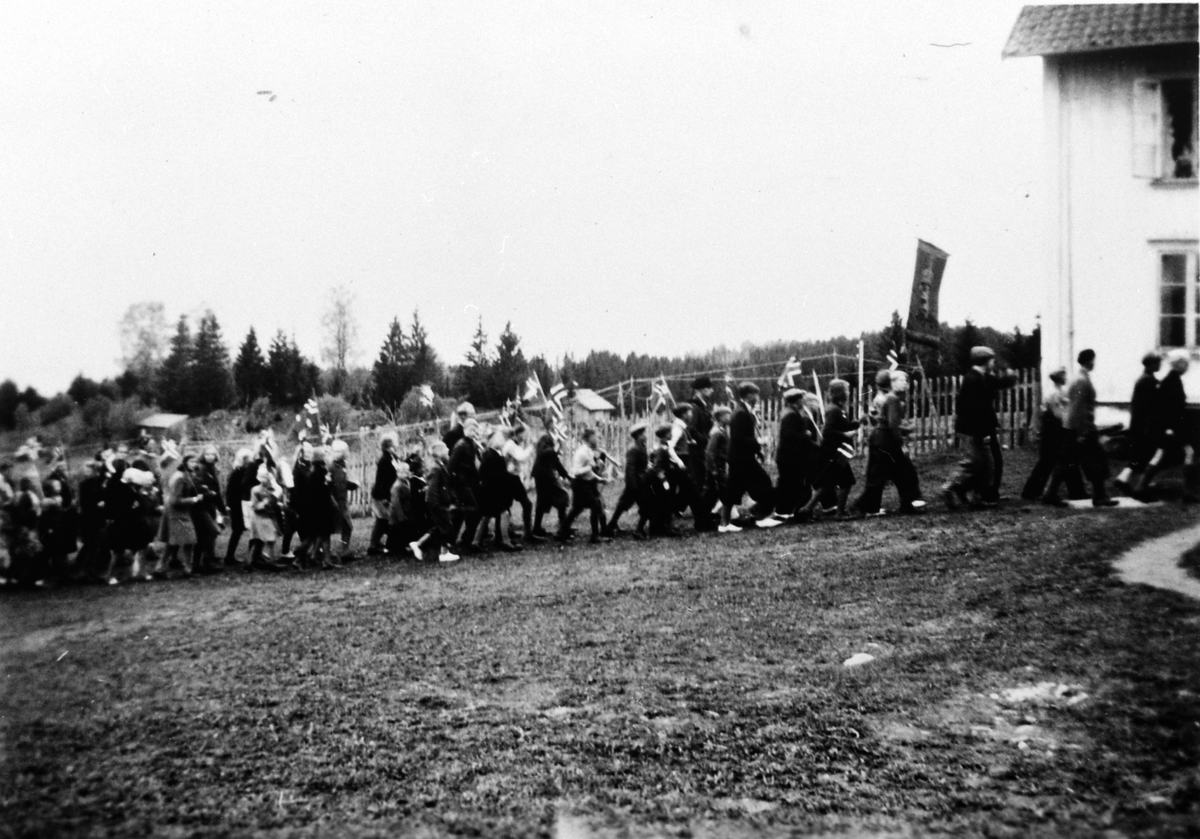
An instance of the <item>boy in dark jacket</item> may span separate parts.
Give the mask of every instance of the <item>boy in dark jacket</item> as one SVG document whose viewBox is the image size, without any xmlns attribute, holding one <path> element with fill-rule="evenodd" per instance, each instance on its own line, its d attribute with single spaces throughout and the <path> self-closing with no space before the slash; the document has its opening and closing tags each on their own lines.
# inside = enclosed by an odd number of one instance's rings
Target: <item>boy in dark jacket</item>
<svg viewBox="0 0 1200 839">
<path fill-rule="evenodd" d="M 618 525 L 621 516 L 637 504 L 649 462 L 646 444 L 647 422 L 638 422 L 631 427 L 630 434 L 632 440 L 625 454 L 624 479 L 624 487 L 613 512 L 605 528 L 605 535 L 612 537 L 619 530 Z"/>
<path fill-rule="evenodd" d="M 548 418 L 545 432 L 539 439 L 536 445 L 534 463 L 531 475 L 534 481 L 536 494 L 535 516 L 533 530 L 534 535 L 543 538 L 549 537 L 542 524 L 544 514 L 552 509 L 556 510 L 560 524 L 566 517 L 569 497 L 561 482 L 570 477 L 558 454 L 557 443 L 553 433 L 553 420 Z"/>
</svg>

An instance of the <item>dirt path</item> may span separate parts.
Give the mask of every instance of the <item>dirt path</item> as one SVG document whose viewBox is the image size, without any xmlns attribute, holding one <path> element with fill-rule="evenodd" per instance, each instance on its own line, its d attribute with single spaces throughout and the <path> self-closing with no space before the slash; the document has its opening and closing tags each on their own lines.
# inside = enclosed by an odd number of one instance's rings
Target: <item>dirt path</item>
<svg viewBox="0 0 1200 839">
<path fill-rule="evenodd" d="M 1146 542 L 1134 547 L 1115 562 L 1114 567 L 1126 583 L 1138 583 L 1171 590 L 1200 600 L 1200 581 L 1190 577 L 1184 568 L 1179 565 L 1180 556 L 1200 543 L 1200 525 L 1195 525 Z"/>
</svg>

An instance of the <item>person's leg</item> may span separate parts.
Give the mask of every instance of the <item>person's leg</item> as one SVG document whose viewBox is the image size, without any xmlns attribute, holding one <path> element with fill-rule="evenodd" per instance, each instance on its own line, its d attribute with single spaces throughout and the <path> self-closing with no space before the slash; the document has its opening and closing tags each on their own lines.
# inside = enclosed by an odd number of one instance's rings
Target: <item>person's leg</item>
<svg viewBox="0 0 1200 839">
<path fill-rule="evenodd" d="M 608 535 L 611 535 L 617 531 L 619 521 L 622 515 L 633 507 L 636 502 L 636 491 L 627 486 L 622 492 L 618 499 L 617 503 L 605 529 Z"/>
<path fill-rule="evenodd" d="M 341 515 L 340 532 L 339 558 L 343 561 L 348 561 L 355 558 L 351 552 L 350 544 L 353 532 L 353 523 L 348 510 L 343 510 Z"/>
<path fill-rule="evenodd" d="M 1021 497 L 1026 500 L 1035 500 L 1040 497 L 1053 470 L 1058 451 L 1059 435 L 1055 432 L 1048 430 L 1043 423 L 1043 432 L 1039 442 L 1039 457 L 1028 478 L 1022 490 Z"/>
<path fill-rule="evenodd" d="M 1002 484 L 1003 470 L 1003 451 L 1000 439 L 1000 433 L 998 429 L 997 432 L 992 434 L 989 439 L 989 451 L 991 462 L 991 471 L 989 489 L 987 497 L 988 501 L 998 501 Z"/>
<path fill-rule="evenodd" d="M 542 524 L 545 513 L 551 509 L 551 504 L 544 491 L 538 491 L 536 500 L 534 524 L 532 534 L 539 538 L 546 538 L 548 535 L 544 529 Z"/>
<path fill-rule="evenodd" d="M 533 534 L 532 519 L 533 506 L 525 486 L 518 476 L 511 474 L 510 479 L 513 490 L 513 498 L 520 506 L 522 513 L 523 538 L 528 541 Z"/>
<path fill-rule="evenodd" d="M 565 517 L 560 517 L 559 539 L 566 538 L 570 532 L 575 519 L 583 510 L 587 509 L 586 490 L 586 483 L 582 481 L 572 481 L 572 490 L 571 506 Z"/>
<path fill-rule="evenodd" d="M 297 530 L 297 512 L 290 506 L 283 508 L 282 517 L 282 538 L 281 555 L 285 558 L 293 558 L 292 546 L 292 542 Z"/>
<path fill-rule="evenodd" d="M 1078 469 L 1079 447 L 1079 441 L 1072 432 L 1066 431 L 1063 436 L 1056 465 L 1051 475 L 1050 481 L 1042 497 L 1044 502 L 1053 506 L 1066 506 L 1066 502 L 1059 497 L 1059 490 L 1062 484 L 1068 480 L 1068 476 Z"/>
<path fill-rule="evenodd" d="M 226 550 L 224 561 L 226 565 L 235 565 L 239 564 L 236 558 L 236 553 L 241 536 L 245 532 L 245 528 L 239 523 L 234 523 L 231 528 L 230 535 Z"/>
<path fill-rule="evenodd" d="M 1106 485 L 1109 475 L 1107 456 L 1101 444 L 1097 433 L 1093 431 L 1082 441 L 1081 454 L 1086 476 L 1091 484 L 1093 503 L 1098 506 L 1108 505 L 1113 502 L 1109 499 Z"/>
<path fill-rule="evenodd" d="M 761 464 L 755 463 L 750 475 L 750 481 L 747 492 L 753 501 L 751 512 L 758 519 L 769 518 L 775 506 L 774 486 L 769 475 Z"/>
<path fill-rule="evenodd" d="M 369 542 L 368 554 L 373 555 L 383 554 L 384 549 L 384 539 L 389 528 L 389 524 L 387 519 L 375 515 Z"/>
</svg>

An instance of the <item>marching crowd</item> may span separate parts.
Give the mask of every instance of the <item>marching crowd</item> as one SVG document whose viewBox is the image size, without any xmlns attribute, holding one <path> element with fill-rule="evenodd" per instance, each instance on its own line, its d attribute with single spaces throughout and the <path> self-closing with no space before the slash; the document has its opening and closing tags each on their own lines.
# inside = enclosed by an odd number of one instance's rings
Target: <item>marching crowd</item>
<svg viewBox="0 0 1200 839">
<path fill-rule="evenodd" d="M 495 426 L 478 421 L 470 403 L 460 404 L 446 436 L 435 442 L 384 435 L 370 493 L 373 522 L 368 552 L 447 562 L 494 547 L 508 552 L 551 539 L 572 542 L 575 521 L 586 513 L 592 543 L 614 539 L 628 513 L 634 539 L 678 536 L 677 518 L 690 508 L 694 529 L 725 534 L 824 517 L 879 516 L 886 484 L 895 484 L 901 514 L 917 513 L 925 504 L 909 449 L 908 376 L 899 369 L 878 371 L 870 411 L 859 420 L 850 419 L 848 382 L 836 378 L 828 385 L 827 399 L 796 387 L 785 390 L 775 449 L 776 480 L 768 474 L 758 413 L 759 389 L 752 381 L 737 386 L 735 405 L 714 405 L 712 380 L 701 375 L 692 382 L 693 396 L 658 425 L 634 424 L 622 463 L 598 446 L 595 429 L 584 429 L 567 465 L 560 456 L 562 433 L 551 413 L 535 442 L 526 418 Z M 255 447 L 237 451 L 228 475 L 221 476 L 215 446 L 184 455 L 171 441 L 105 449 L 89 462 L 74 488 L 63 460 L 57 458 L 41 478 L 37 440 L 31 440 L 0 468 L 0 582 L 29 585 L 162 579 L 234 568 L 270 572 L 335 567 L 352 558 L 349 494 L 358 488 L 347 473 L 348 444 L 338 439 L 316 446 L 304 440 L 286 457 L 269 431 L 261 434 Z M 1107 492 L 1108 464 L 1095 419 L 1094 352 L 1085 349 L 1069 388 L 1065 369 L 1054 371 L 1043 399 L 1039 459 L 1024 488 L 1023 498 L 1062 507 L 1061 486 L 1074 498 L 1085 497 L 1083 478 L 1089 479 L 1094 506 L 1116 505 Z M 1168 355 L 1170 371 L 1159 381 L 1159 355 L 1147 356 L 1131 402 L 1130 463 L 1114 484 L 1139 499 L 1152 496 L 1154 477 L 1163 467 L 1183 461 L 1190 499 L 1198 475 L 1184 426 L 1186 351 Z M 977 346 L 957 397 L 955 427 L 965 456 L 940 493 L 948 507 L 988 508 L 998 504 L 1003 463 L 995 396 L 1016 379 L 996 369 L 993 350 Z M 860 427 L 866 431 L 867 455 L 864 489 L 851 505 L 855 475 L 851 464 Z M 621 481 L 620 496 L 609 514 L 600 491 L 609 481 Z M 550 510 L 557 512 L 553 535 L 543 527 Z M 229 531 L 223 555 L 217 553 L 218 534 Z M 513 506 L 520 507 L 521 527 L 512 522 Z"/>
</svg>

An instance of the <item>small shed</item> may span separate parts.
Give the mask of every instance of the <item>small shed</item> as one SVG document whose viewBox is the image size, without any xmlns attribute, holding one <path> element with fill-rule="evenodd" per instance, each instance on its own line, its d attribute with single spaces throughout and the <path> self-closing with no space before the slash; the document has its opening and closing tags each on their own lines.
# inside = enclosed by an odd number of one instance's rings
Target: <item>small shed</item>
<svg viewBox="0 0 1200 839">
<path fill-rule="evenodd" d="M 567 412 L 567 416 L 577 425 L 592 424 L 609 421 L 615 416 L 616 406 L 589 388 L 577 388 L 573 397 L 564 398 L 562 403 Z M 528 405 L 527 410 L 537 413 L 544 411 L 548 403 L 543 400 Z"/>
<path fill-rule="evenodd" d="M 140 432 L 159 439 L 170 435 L 186 423 L 189 416 L 185 414 L 155 413 L 140 420 L 137 425 Z"/>
</svg>

